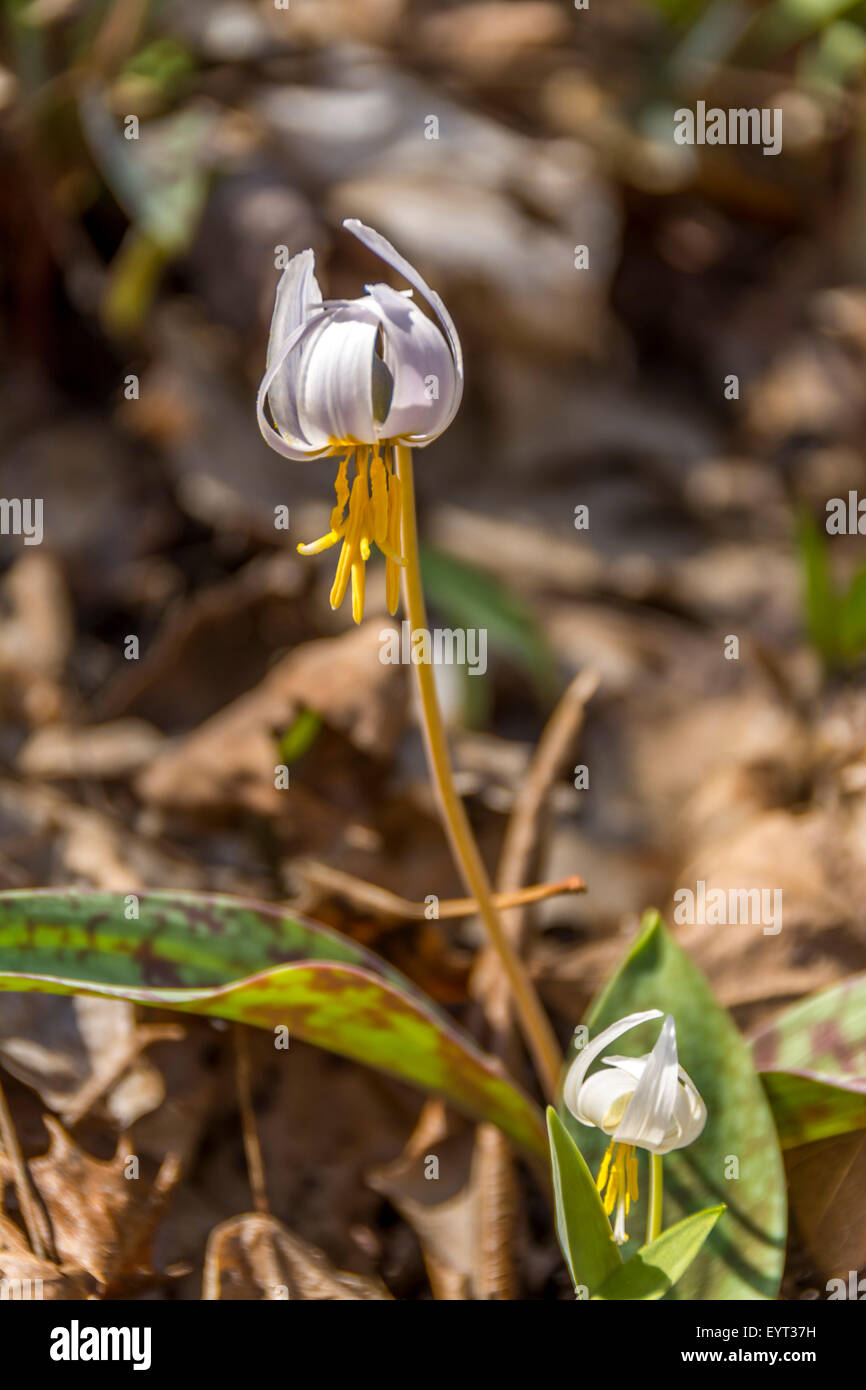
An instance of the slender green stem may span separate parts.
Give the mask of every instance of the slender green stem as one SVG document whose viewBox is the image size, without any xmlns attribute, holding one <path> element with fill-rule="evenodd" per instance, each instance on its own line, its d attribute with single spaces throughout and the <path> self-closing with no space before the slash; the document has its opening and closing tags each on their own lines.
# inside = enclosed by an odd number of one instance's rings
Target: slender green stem
<svg viewBox="0 0 866 1390">
<path fill-rule="evenodd" d="M 419 663 L 414 666 L 420 700 L 421 721 L 430 772 L 437 793 L 443 821 L 455 860 L 469 893 L 474 898 L 511 987 L 522 1032 L 548 1099 L 554 1098 L 562 1059 L 556 1037 L 528 974 L 504 930 L 492 898 L 491 885 L 462 801 L 455 788 L 444 725 L 438 702 L 432 663 Z M 428 627 L 420 571 L 412 457 L 409 447 L 396 445 L 397 471 L 401 486 L 402 543 L 405 566 L 403 573 L 403 602 L 411 633 Z"/>
<path fill-rule="evenodd" d="M 655 1239 L 662 1231 L 663 1180 L 662 1156 L 654 1153 L 649 1153 L 650 1172 L 646 1238 L 648 1242 Z"/>
</svg>

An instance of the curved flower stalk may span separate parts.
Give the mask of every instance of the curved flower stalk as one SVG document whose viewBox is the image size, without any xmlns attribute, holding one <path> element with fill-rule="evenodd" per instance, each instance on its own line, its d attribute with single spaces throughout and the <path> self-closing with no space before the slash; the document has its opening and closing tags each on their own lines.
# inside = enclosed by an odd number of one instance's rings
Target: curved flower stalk
<svg viewBox="0 0 866 1390">
<path fill-rule="evenodd" d="M 367 284 L 364 295 L 352 300 L 324 301 L 316 279 L 314 251 L 306 249 L 291 259 L 279 282 L 271 327 L 266 371 L 258 392 L 257 415 L 262 435 L 273 448 L 290 460 L 339 458 L 330 530 L 316 541 L 297 546 L 301 554 L 313 555 L 343 542 L 330 599 L 332 609 L 341 606 L 351 577 L 353 618 L 359 624 L 364 613 L 365 567 L 374 543 L 386 557 L 386 590 L 389 612 L 395 614 L 399 597 L 400 541 L 400 482 L 393 463 L 397 444 L 424 448 L 448 427 L 459 408 L 463 389 L 463 358 L 457 330 L 442 300 L 383 236 L 353 218 L 342 225 L 398 272 L 429 302 L 439 321 L 438 327 L 413 302 L 411 290 L 401 294 L 386 284 Z M 350 461 L 355 473 L 350 485 L 348 473 Z"/>
<path fill-rule="evenodd" d="M 375 544 L 386 557 L 386 593 L 389 612 L 396 612 L 402 571 L 403 602 L 411 633 L 428 628 L 419 564 L 411 447 L 425 447 L 446 429 L 459 409 L 463 388 L 463 357 L 457 330 L 441 298 L 383 236 L 353 218 L 342 225 L 410 283 L 412 289 L 401 294 L 386 284 L 371 284 L 357 300 L 324 301 L 315 277 L 313 251 L 305 250 L 291 260 L 278 285 L 264 377 L 259 388 L 257 413 L 260 430 L 270 446 L 292 461 L 339 458 L 335 503 L 326 535 L 297 549 L 308 555 L 342 544 L 330 601 L 333 608 L 341 606 L 351 578 L 353 618 L 360 623 L 364 607 L 366 562 Z M 491 885 L 454 780 L 431 664 L 413 662 L 429 767 L 454 857 L 507 975 L 526 1041 L 548 1096 L 555 1092 L 561 1059 L 557 1041 L 532 984 L 501 923 L 492 898 Z M 434 323 L 413 303 L 413 289 L 425 298 L 439 322 Z"/>
<path fill-rule="evenodd" d="M 604 1192 L 604 1210 L 609 1216 L 616 1205 L 614 1238 L 619 1245 L 627 1240 L 625 1225 L 631 1203 L 638 1198 L 637 1148 L 647 1149 L 651 1156 L 651 1192 L 648 1239 L 658 1235 L 661 1222 L 661 1156 L 692 1143 L 701 1134 L 707 1119 L 706 1107 L 692 1080 L 678 1062 L 675 1021 L 667 1014 L 653 1051 L 638 1058 L 615 1055 L 600 1058 L 607 1069 L 588 1075 L 590 1067 L 612 1041 L 643 1023 L 663 1016 L 658 1009 L 627 1015 L 601 1032 L 582 1049 L 568 1069 L 563 1090 L 563 1103 L 581 1124 L 600 1129 L 611 1138 L 596 1181 L 599 1192 Z"/>
</svg>

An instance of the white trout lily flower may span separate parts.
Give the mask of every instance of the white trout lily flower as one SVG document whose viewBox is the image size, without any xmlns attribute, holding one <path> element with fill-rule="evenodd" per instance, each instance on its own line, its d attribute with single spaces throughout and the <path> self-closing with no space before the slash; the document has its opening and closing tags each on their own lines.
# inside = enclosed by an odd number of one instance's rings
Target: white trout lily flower
<svg viewBox="0 0 866 1390">
<path fill-rule="evenodd" d="M 626 1241 L 625 1222 L 631 1202 L 638 1197 L 636 1147 L 661 1155 L 690 1144 L 702 1133 L 707 1117 L 706 1107 L 692 1080 L 679 1064 L 674 1019 L 667 1014 L 653 1051 L 640 1057 L 611 1055 L 601 1058 L 607 1069 L 587 1075 L 592 1064 L 615 1038 L 648 1021 L 663 1017 L 658 1009 L 628 1015 L 601 1032 L 581 1049 L 567 1072 L 563 1093 L 564 1104 L 581 1124 L 600 1128 L 611 1139 L 599 1172 L 597 1186 L 600 1193 L 607 1187 L 603 1205 L 608 1216 L 617 1207 L 614 1237 L 618 1244 Z"/>
<path fill-rule="evenodd" d="M 366 293 L 357 299 L 324 301 L 315 276 L 315 252 L 306 249 L 291 259 L 278 284 L 270 333 L 266 371 L 258 393 L 257 416 L 260 429 L 268 444 L 290 460 L 340 458 L 329 532 L 315 542 L 297 547 L 302 554 L 316 554 L 343 541 L 330 601 L 333 609 L 341 605 L 351 576 L 353 617 L 360 623 L 364 604 L 365 565 L 374 543 L 386 557 L 386 589 L 389 612 L 396 613 L 401 565 L 400 486 L 395 472 L 393 452 L 396 442 L 422 448 L 444 432 L 458 411 L 463 389 L 463 355 L 455 326 L 441 298 L 382 235 L 353 218 L 342 225 L 408 281 L 426 300 L 438 317 L 438 326 L 417 307 L 410 291 L 398 292 L 384 282 L 365 286 Z M 351 487 L 346 473 L 351 459 L 355 467 Z"/>
</svg>

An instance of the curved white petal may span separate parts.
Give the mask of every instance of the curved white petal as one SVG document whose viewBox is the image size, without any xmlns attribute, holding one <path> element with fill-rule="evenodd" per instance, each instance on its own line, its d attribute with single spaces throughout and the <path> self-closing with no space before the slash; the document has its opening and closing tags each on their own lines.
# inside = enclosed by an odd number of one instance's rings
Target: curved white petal
<svg viewBox="0 0 866 1390">
<path fill-rule="evenodd" d="M 444 330 L 451 352 L 455 380 L 454 389 L 444 421 L 439 428 L 440 434 L 456 415 L 462 398 L 464 374 L 462 349 L 455 325 L 441 297 L 433 291 L 414 267 L 379 233 L 356 219 L 350 218 L 343 221 L 343 227 L 355 236 L 366 246 L 399 273 L 416 289 L 423 295 L 434 310 Z M 430 442 L 430 438 L 425 435 L 408 441 L 420 445 Z"/>
<path fill-rule="evenodd" d="M 316 447 L 322 447 L 330 440 L 372 443 L 378 438 L 373 406 L 373 359 L 379 327 L 378 317 L 356 302 L 328 311 L 311 336 L 301 358 L 296 391 L 296 408 L 301 433 Z"/>
<path fill-rule="evenodd" d="M 269 363 L 259 388 L 257 399 L 257 419 L 261 434 L 270 447 L 290 460 L 297 461 L 321 457 L 331 450 L 327 447 L 315 447 L 298 435 L 286 437 L 273 427 L 267 417 L 266 406 L 270 401 L 270 393 L 279 374 L 285 370 L 286 363 L 291 354 L 304 343 L 329 315 L 331 311 L 323 311 L 299 326 L 292 332 Z"/>
<path fill-rule="evenodd" d="M 662 1154 L 687 1145 L 694 1141 L 703 1130 L 707 1117 L 706 1106 L 693 1081 L 683 1067 L 678 1066 L 679 1081 L 671 1124 L 662 1143 L 655 1147 L 655 1152 Z M 621 1056 L 608 1056 L 602 1059 L 605 1064 L 630 1076 L 635 1084 L 640 1078 L 651 1054 L 647 1054 L 641 1058 Z"/>
<path fill-rule="evenodd" d="M 597 1072 L 585 1080 L 579 1091 L 575 1116 L 581 1123 L 591 1127 L 598 1127 L 610 1135 L 616 1130 L 629 1100 L 635 1089 L 635 1080 L 622 1070 L 614 1069 L 607 1071 Z"/>
<path fill-rule="evenodd" d="M 651 1054 L 647 1053 L 639 1057 L 614 1055 L 609 1055 L 602 1058 L 603 1065 L 614 1067 L 624 1071 L 636 1080 L 639 1080 Z"/>
<path fill-rule="evenodd" d="M 294 332 L 322 308 L 322 294 L 315 276 L 315 253 L 309 249 L 292 257 L 282 274 L 276 292 L 268 345 L 266 372 L 271 367 Z M 268 393 L 268 400 L 273 420 L 278 430 L 288 439 L 299 438 L 300 429 L 295 406 L 296 385 L 304 345 L 284 359 L 282 370 L 275 374 Z"/>
<path fill-rule="evenodd" d="M 688 1074 L 680 1066 L 679 1071 L 680 1083 L 678 1087 L 672 1125 L 663 1142 L 655 1151 L 661 1154 L 667 1153 L 692 1143 L 701 1133 L 705 1127 L 707 1116 L 706 1105 Z"/>
<path fill-rule="evenodd" d="M 441 331 L 410 299 L 386 285 L 370 285 L 367 304 L 381 317 L 384 341 L 384 360 L 394 381 L 389 411 L 381 429 L 384 438 L 403 438 L 419 447 L 437 437 L 452 419 L 458 384 L 450 347 Z"/>
<path fill-rule="evenodd" d="M 660 1010 L 650 1010 L 629 1015 L 611 1025 L 589 1041 L 577 1055 L 569 1068 L 563 1088 L 563 1100 L 569 1110 L 578 1118 L 578 1098 L 581 1086 L 591 1064 L 611 1041 L 643 1023 L 663 1016 Z"/>
<path fill-rule="evenodd" d="M 646 1062 L 633 1094 L 616 1132 L 618 1142 L 633 1144 L 656 1151 L 664 1143 L 672 1124 L 677 1097 L 679 1068 L 678 1064 L 675 1023 L 672 1016 L 667 1014 L 656 1043 Z"/>
</svg>

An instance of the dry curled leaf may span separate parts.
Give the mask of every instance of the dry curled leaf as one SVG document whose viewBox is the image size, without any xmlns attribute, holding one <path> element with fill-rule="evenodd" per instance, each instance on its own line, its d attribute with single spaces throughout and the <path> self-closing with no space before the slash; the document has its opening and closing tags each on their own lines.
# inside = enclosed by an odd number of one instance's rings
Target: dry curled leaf
<svg viewBox="0 0 866 1390">
<path fill-rule="evenodd" d="M 93 1296 L 97 1289 L 97 1281 L 85 1271 L 69 1265 L 58 1266 L 46 1259 L 42 1259 L 33 1254 L 24 1235 L 13 1222 L 0 1214 L 0 1283 L 4 1289 L 6 1299 L 13 1301 L 54 1301 L 81 1300 Z"/>
<path fill-rule="evenodd" d="M 866 1203 L 863 1195 L 866 1188 L 866 1135 L 861 1130 L 802 1146 L 787 1152 L 785 1158 L 791 1206 L 798 1229 L 820 1272 L 827 1277 L 847 1276 L 849 1271 L 862 1269 L 866 1261 Z"/>
<path fill-rule="evenodd" d="M 390 1294 L 377 1280 L 337 1271 L 322 1251 L 297 1237 L 271 1216 L 251 1212 L 219 1224 L 211 1233 L 206 1252 L 202 1293 L 203 1300 L 239 1300 L 370 1301 L 390 1299 Z"/>
<path fill-rule="evenodd" d="M 159 755 L 138 780 L 138 789 L 145 800 L 163 806 L 190 808 L 242 807 L 270 815 L 284 809 L 285 799 L 274 784 L 274 767 L 278 757 L 279 739 L 302 710 L 311 709 L 362 752 L 383 759 L 393 750 L 401 729 L 403 708 L 402 685 L 394 668 L 379 661 L 379 622 L 375 620 L 336 638 L 319 640 L 298 647 L 278 663 L 260 684 Z"/>
<path fill-rule="evenodd" d="M 500 1218 L 510 1225 L 515 1204 L 511 1164 L 497 1163 L 493 1184 L 484 1190 L 484 1180 L 493 1174 L 492 1147 L 497 1145 L 490 1125 L 470 1126 L 449 1116 L 442 1102 L 433 1100 L 428 1101 L 402 1154 L 392 1163 L 374 1168 L 367 1175 L 368 1184 L 391 1201 L 418 1236 L 434 1296 L 439 1300 L 456 1301 L 499 1296 L 502 1286 L 510 1282 L 502 1261 L 508 1245 L 493 1241 L 486 1249 L 485 1232 L 488 1238 L 492 1223 L 481 1220 L 485 1201 L 495 1207 L 496 1220 L 492 1224 L 498 1234 Z"/>
<path fill-rule="evenodd" d="M 150 1243 L 170 1194 L 179 1177 L 179 1166 L 173 1154 L 167 1155 L 153 1181 L 134 1175 L 129 1144 L 122 1139 L 111 1161 L 98 1160 L 79 1147 L 53 1115 L 43 1116 L 50 1138 L 48 1151 L 28 1164 L 31 1179 L 42 1204 L 47 1221 L 46 1232 L 57 1254 L 59 1269 L 75 1271 L 75 1279 L 92 1279 L 102 1298 L 151 1279 Z M 13 1177 L 10 1161 L 0 1153 L 0 1180 L 7 1185 Z"/>
</svg>

